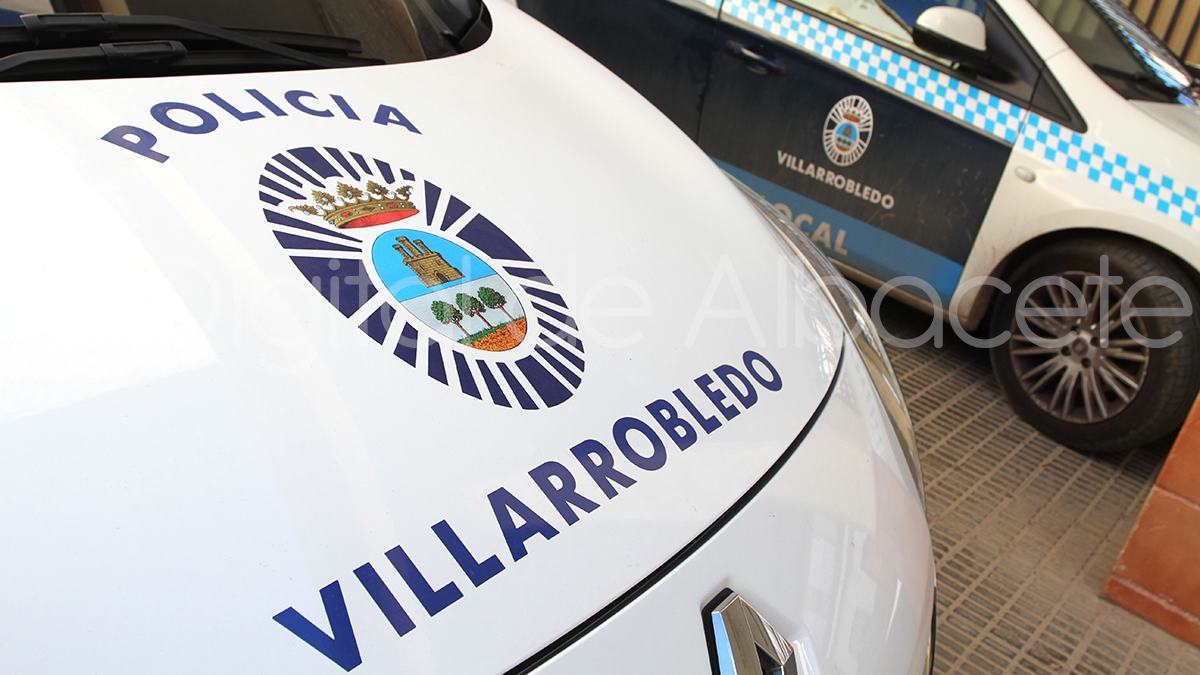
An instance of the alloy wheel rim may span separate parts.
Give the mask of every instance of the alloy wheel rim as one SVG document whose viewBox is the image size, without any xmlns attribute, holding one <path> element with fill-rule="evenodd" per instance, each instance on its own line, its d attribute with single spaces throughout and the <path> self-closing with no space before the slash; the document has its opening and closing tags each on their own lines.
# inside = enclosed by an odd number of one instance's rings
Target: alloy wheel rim
<svg viewBox="0 0 1200 675">
<path fill-rule="evenodd" d="M 1120 317 L 1120 308 L 1126 292 L 1121 285 L 1109 283 L 1094 272 L 1069 271 L 1055 276 L 1053 282 L 1041 285 L 1028 295 L 1025 305 L 1025 328 L 1019 321 L 1020 307 L 1013 317 L 1010 356 L 1014 372 L 1028 397 L 1042 409 L 1060 420 L 1076 423 L 1095 423 L 1111 419 L 1126 409 L 1142 389 L 1150 359 L 1150 349 L 1139 337 L 1146 334 L 1141 316 Z"/>
</svg>

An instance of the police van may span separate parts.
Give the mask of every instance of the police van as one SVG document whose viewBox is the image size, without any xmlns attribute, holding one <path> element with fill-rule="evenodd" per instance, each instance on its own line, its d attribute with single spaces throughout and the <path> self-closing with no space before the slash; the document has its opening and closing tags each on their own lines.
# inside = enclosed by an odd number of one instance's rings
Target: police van
<svg viewBox="0 0 1200 675">
<path fill-rule="evenodd" d="M 940 317 L 921 339 L 939 339 L 949 327 L 969 343 L 990 348 L 994 371 L 1017 412 L 1046 434 L 1076 448 L 1100 452 L 1128 449 L 1169 436 L 1180 426 L 1200 384 L 1200 325 L 1194 312 L 1199 254 L 1200 118 L 1194 74 L 1115 0 L 522 0 L 518 5 L 589 52 L 645 95 L 724 168 L 771 202 L 851 277 Z"/>
<path fill-rule="evenodd" d="M 6 202 L 5 261 L 0 268 L 0 543 L 2 671 L 16 673 L 824 673 L 924 675 L 933 641 L 934 569 L 911 425 L 879 336 L 822 254 L 755 194 L 727 176 L 626 84 L 510 4 L 473 0 L 77 1 L 0 0 L 0 125 L 7 132 L 0 179 Z"/>
</svg>

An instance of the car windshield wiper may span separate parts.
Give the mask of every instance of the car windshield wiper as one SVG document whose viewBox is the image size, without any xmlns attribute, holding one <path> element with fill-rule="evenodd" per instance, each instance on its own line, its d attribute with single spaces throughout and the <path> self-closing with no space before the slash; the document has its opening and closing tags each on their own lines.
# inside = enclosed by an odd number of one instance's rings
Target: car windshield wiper
<svg viewBox="0 0 1200 675">
<path fill-rule="evenodd" d="M 1173 97 L 1185 92 L 1185 89 L 1173 86 L 1156 77 L 1140 72 L 1131 72 L 1099 64 L 1092 64 L 1093 70 L 1103 77 L 1110 77 L 1124 81 L 1140 87 L 1144 90 L 1149 90 L 1164 95 Z"/>
<path fill-rule="evenodd" d="M 0 74 L 31 69 L 61 76 L 69 73 L 72 64 L 87 63 L 90 70 L 99 67 L 149 69 L 185 65 L 195 68 L 205 65 L 233 70 L 238 58 L 253 66 L 332 68 L 382 63 L 378 60 L 350 55 L 361 51 L 357 40 L 330 36 L 277 32 L 241 32 L 190 20 L 166 16 L 116 16 L 108 14 L 68 14 L 22 15 L 22 27 L 0 28 L 0 53 L 8 52 L 8 56 L 0 57 Z M 207 49 L 240 47 L 237 58 L 229 54 L 219 56 Z"/>
<path fill-rule="evenodd" d="M 219 51 L 191 51 L 182 43 L 172 40 L 104 43 L 94 46 L 34 50 L 22 52 L 0 59 L 0 81 L 73 79 L 97 77 L 133 77 L 157 75 L 166 70 L 176 75 L 275 71 L 297 68 L 295 62 L 263 52 Z M 347 62 L 346 66 L 366 64 Z"/>
<path fill-rule="evenodd" d="M 485 4 L 481 1 L 476 3 L 476 8 L 465 27 L 458 31 L 453 30 L 439 13 L 429 5 L 428 0 L 412 0 L 415 7 L 435 29 L 442 36 L 460 53 L 470 51 L 484 42 L 489 34 L 485 19 L 487 15 Z"/>
<path fill-rule="evenodd" d="M 156 41 L 150 42 L 104 43 L 95 46 L 66 48 L 23 52 L 0 59 L 0 79 L 10 71 L 23 70 L 29 75 L 46 75 L 79 68 L 89 70 L 125 67 L 129 68 L 144 67 L 154 67 L 179 61 L 187 55 L 187 50 L 181 43 L 173 41 Z"/>
<path fill-rule="evenodd" d="M 487 14 L 486 5 L 480 1 L 468 24 L 461 33 L 453 37 L 455 44 L 464 52 L 479 46 L 488 38 L 489 30 L 485 21 Z"/>
</svg>

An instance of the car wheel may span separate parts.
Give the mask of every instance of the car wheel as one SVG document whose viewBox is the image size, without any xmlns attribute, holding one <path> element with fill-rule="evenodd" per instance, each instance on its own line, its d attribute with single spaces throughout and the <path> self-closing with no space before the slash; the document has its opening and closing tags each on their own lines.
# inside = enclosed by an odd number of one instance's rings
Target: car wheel
<svg viewBox="0 0 1200 675">
<path fill-rule="evenodd" d="M 991 314 L 991 335 L 997 336 L 1008 330 L 1012 336 L 991 350 L 991 361 L 997 377 L 1017 413 L 1044 434 L 1069 447 L 1096 453 L 1114 452 L 1153 443 L 1175 433 L 1182 424 L 1200 387 L 1200 324 L 1193 310 L 1197 290 L 1185 270 L 1169 257 L 1149 247 L 1120 239 L 1097 238 L 1052 243 L 1029 257 L 1008 277 L 1012 292 L 1000 297 Z M 1148 316 L 1122 310 L 1122 306 L 1144 310 L 1173 308 L 1175 316 Z M 1099 279 L 1105 268 L 1109 281 Z"/>
</svg>

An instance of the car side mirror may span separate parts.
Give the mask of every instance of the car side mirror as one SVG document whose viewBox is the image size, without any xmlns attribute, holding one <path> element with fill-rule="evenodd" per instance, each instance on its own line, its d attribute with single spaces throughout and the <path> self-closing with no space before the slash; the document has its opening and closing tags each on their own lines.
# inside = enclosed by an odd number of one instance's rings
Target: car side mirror
<svg viewBox="0 0 1200 675">
<path fill-rule="evenodd" d="M 919 47 L 933 54 L 951 59 L 976 70 L 992 70 L 987 50 L 985 24 L 981 18 L 974 13 L 957 7 L 937 6 L 927 9 L 919 15 L 913 30 L 914 43 Z"/>
</svg>

